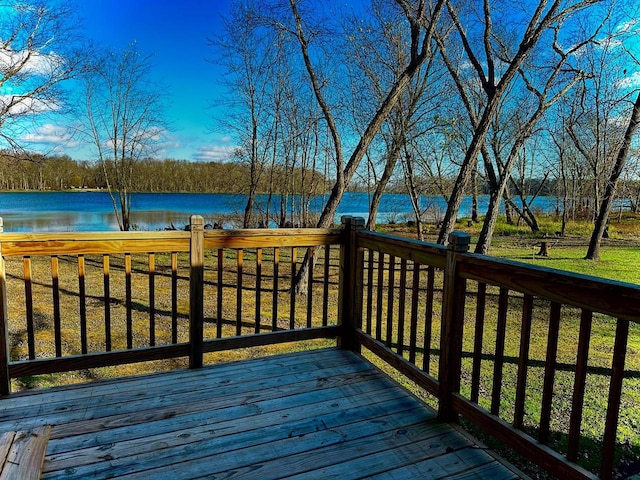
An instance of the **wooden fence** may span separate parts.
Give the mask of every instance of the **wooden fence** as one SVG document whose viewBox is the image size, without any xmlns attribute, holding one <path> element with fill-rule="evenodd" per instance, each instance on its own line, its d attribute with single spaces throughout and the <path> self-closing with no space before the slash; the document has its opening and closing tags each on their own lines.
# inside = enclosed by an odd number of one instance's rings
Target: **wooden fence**
<svg viewBox="0 0 640 480">
<path fill-rule="evenodd" d="M 294 341 L 337 336 L 339 332 L 336 309 L 339 274 L 339 251 L 344 233 L 342 229 L 224 230 L 204 231 L 202 217 L 193 216 L 190 231 L 27 234 L 0 233 L 1 262 L 0 267 L 0 392 L 8 394 L 12 378 L 188 356 L 191 368 L 201 366 L 204 353 Z M 308 293 L 304 298 L 295 292 L 296 278 L 305 255 L 313 260 L 306 274 Z"/>
<path fill-rule="evenodd" d="M 198 368 L 209 352 L 320 338 L 337 338 L 341 347 L 376 355 L 426 390 L 437 400 L 442 420 L 470 422 L 560 478 L 595 478 L 591 473 L 576 464 L 584 461 L 584 442 L 601 444 L 600 477 L 611 479 L 615 457 L 615 446 L 639 420 L 629 417 L 640 382 L 640 373 L 625 368 L 625 360 L 638 353 L 628 345 L 638 334 L 640 287 L 468 254 L 469 236 L 454 232 L 447 248 L 363 230 L 363 220 L 345 216 L 342 229 L 204 231 L 202 218 L 195 216 L 189 232 L 29 234 L 1 233 L 0 390 L 7 395 L 11 378 L 152 360 L 188 357 L 191 368 Z M 49 294 L 52 302 L 41 312 L 43 302 L 33 300 Z M 306 284 L 306 295 L 296 294 L 296 288 Z M 311 268 L 300 271 L 308 258 Z"/>
<path fill-rule="evenodd" d="M 468 253 L 469 235 L 453 232 L 447 248 L 362 230 L 357 235 L 354 271 L 360 272 L 355 300 L 364 299 L 353 310 L 359 313 L 355 343 L 370 350 L 437 398 L 440 417 L 453 422 L 462 417 L 559 478 L 597 478 L 574 462 L 584 462 L 594 449 L 580 449 L 589 442 L 601 446 L 600 478 L 612 478 L 616 442 L 621 443 L 627 431 L 637 441 L 636 397 L 640 384 L 638 371 L 625 370 L 625 360 L 632 355 L 637 365 L 640 312 L 640 287 Z M 589 343 L 592 336 L 598 344 Z"/>
</svg>

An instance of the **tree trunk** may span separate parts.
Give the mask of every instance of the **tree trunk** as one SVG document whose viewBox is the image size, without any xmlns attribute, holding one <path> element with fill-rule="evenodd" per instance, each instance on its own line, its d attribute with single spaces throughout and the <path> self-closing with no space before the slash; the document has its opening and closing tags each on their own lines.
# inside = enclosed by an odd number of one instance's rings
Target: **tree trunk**
<svg viewBox="0 0 640 480">
<path fill-rule="evenodd" d="M 379 205 L 383 194 L 396 166 L 400 148 L 399 143 L 394 138 L 392 148 L 388 153 L 387 160 L 382 176 L 376 184 L 369 211 L 369 216 L 366 227 L 369 231 L 375 229 Z"/>
<path fill-rule="evenodd" d="M 503 196 L 505 212 L 506 222 L 509 226 L 514 224 L 513 218 L 513 214 L 511 206 L 508 202 L 508 200 L 510 197 L 510 193 L 508 189 L 509 188 L 505 189 Z"/>
<path fill-rule="evenodd" d="M 542 241 L 540 245 L 540 250 L 535 255 L 547 257 L 549 256 L 549 246 L 547 241 Z"/>
<path fill-rule="evenodd" d="M 618 152 L 615 165 L 607 182 L 604 195 L 594 227 L 586 257 L 586 259 L 598 260 L 601 241 L 606 230 L 608 217 L 610 212 L 619 178 L 625 165 L 632 139 L 640 120 L 640 93 L 639 93 L 634 104 L 632 114 L 621 146 Z"/>
<path fill-rule="evenodd" d="M 473 172 L 472 177 L 472 207 L 471 218 L 472 222 L 476 223 L 479 221 L 478 206 L 478 195 L 477 176 L 478 178 L 477 165 Z"/>
</svg>

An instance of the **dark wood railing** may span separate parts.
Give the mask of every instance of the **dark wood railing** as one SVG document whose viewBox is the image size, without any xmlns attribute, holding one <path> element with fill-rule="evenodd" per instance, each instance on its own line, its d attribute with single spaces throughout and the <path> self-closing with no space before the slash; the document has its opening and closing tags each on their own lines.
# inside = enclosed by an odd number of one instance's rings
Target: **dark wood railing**
<svg viewBox="0 0 640 480">
<path fill-rule="evenodd" d="M 186 356 L 192 369 L 201 366 L 210 352 L 312 339 L 337 338 L 341 347 L 376 355 L 423 388 L 438 402 L 440 418 L 449 422 L 465 419 L 560 478 L 596 478 L 577 464 L 584 460 L 580 442 L 591 441 L 601 444 L 600 477 L 611 479 L 620 419 L 629 417 L 621 409 L 633 400 L 630 391 L 637 387 L 638 375 L 625 369 L 628 346 L 629 333 L 637 335 L 640 316 L 640 287 L 468 254 L 469 236 L 454 232 L 447 248 L 363 230 L 363 220 L 345 216 L 342 229 L 204 231 L 201 217 L 195 216 L 189 232 L 76 233 L 62 234 L 0 234 L 2 258 L 0 284 L 0 390 L 9 394 L 11 379 L 25 376 Z M 296 294 L 305 260 L 312 266 L 305 271 L 306 295 Z M 43 311 L 40 295 L 51 295 L 51 304 Z M 592 332 L 606 332 L 592 343 Z M 605 405 L 601 412 L 591 405 Z"/>
<path fill-rule="evenodd" d="M 638 384 L 638 373 L 625 370 L 626 355 L 638 355 L 637 351 L 628 350 L 630 330 L 637 336 L 640 331 L 640 287 L 467 253 L 470 237 L 456 232 L 450 237 L 448 248 L 361 230 L 357 235 L 355 260 L 363 263 L 352 268 L 363 271 L 362 280 L 362 307 L 354 306 L 354 312 L 363 311 L 358 321 L 356 343 L 365 347 L 418 384 L 438 400 L 440 418 L 452 422 L 462 417 L 559 478 L 597 478 L 575 462 L 586 460 L 580 450 L 581 441 L 601 445 L 600 478 L 612 478 L 620 417 L 626 419 L 626 427 L 636 431 L 634 397 Z M 583 434 L 585 409 L 589 411 L 589 434 Z M 598 345 L 589 345 L 592 334 L 597 328 Z"/>
</svg>

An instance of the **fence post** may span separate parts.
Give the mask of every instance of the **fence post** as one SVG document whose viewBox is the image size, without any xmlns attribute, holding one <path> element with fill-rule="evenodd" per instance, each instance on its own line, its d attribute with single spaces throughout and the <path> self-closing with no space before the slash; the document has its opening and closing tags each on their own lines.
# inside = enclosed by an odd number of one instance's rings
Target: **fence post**
<svg viewBox="0 0 640 480">
<path fill-rule="evenodd" d="M 10 394 L 11 387 L 10 383 L 9 370 L 10 353 L 9 344 L 8 319 L 6 279 L 5 263 L 2 254 L 2 244 L 0 241 L 0 395 L 6 395 Z M 3 220 L 0 216 L 0 233 L 3 233 Z"/>
<path fill-rule="evenodd" d="M 189 361 L 189 367 L 193 369 L 202 367 L 203 363 L 203 328 L 204 306 L 204 220 L 202 216 L 196 215 L 190 216 L 190 299 L 189 322 L 189 344 L 190 348 Z"/>
<path fill-rule="evenodd" d="M 457 415 L 452 407 L 452 395 L 459 392 L 460 386 L 462 339 L 462 333 L 464 318 L 464 308 L 466 288 L 466 280 L 458 277 L 457 272 L 457 258 L 459 254 L 468 252 L 470 243 L 470 235 L 463 232 L 452 232 L 449 236 L 444 277 L 441 334 L 441 358 L 439 364 L 439 406 L 438 415 L 441 420 L 448 422 L 457 422 Z"/>
<path fill-rule="evenodd" d="M 360 353 L 360 346 L 355 337 L 355 330 L 361 328 L 362 316 L 363 290 L 363 268 L 364 260 L 363 249 L 357 247 L 357 232 L 363 229 L 365 224 L 364 219 L 360 217 L 342 216 L 341 220 L 344 230 L 344 242 L 341 246 L 340 255 L 340 269 L 338 311 L 338 322 L 342 329 L 342 333 L 337 346 Z"/>
</svg>

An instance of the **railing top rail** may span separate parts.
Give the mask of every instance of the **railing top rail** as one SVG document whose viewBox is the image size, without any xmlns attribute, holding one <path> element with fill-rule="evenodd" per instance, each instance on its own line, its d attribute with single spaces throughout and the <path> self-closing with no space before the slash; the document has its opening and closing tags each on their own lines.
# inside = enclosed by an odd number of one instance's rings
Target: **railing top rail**
<svg viewBox="0 0 640 480">
<path fill-rule="evenodd" d="M 154 239 L 177 239 L 189 237 L 189 231 L 163 230 L 161 231 L 129 231 L 125 232 L 119 231 L 76 232 L 0 232 L 0 241 L 4 243 L 6 242 L 65 241 L 92 241 L 115 240 L 126 240 L 133 239 L 137 240 Z"/>
<path fill-rule="evenodd" d="M 221 230 L 205 231 L 204 235 L 205 243 L 205 248 L 243 248 L 266 247 L 280 247 L 295 246 L 299 247 L 327 245 L 343 242 L 344 229 L 322 229 L 318 228 L 290 229 L 284 229 L 254 229 L 232 230 Z"/>
<path fill-rule="evenodd" d="M 362 230 L 358 232 L 358 242 L 360 246 L 374 250 L 377 250 L 397 257 L 415 261 L 439 268 L 444 268 L 446 260 L 447 247 L 442 245 L 423 242 L 413 239 L 399 237 L 383 233 Z"/>
<path fill-rule="evenodd" d="M 61 255 L 127 253 L 135 253 L 169 251 L 188 251 L 190 231 L 156 231 L 154 232 L 68 232 L 46 233 L 0 233 L 0 240 L 3 256 Z M 217 230 L 204 232 L 206 248 L 241 248 L 287 246 L 312 246 L 338 243 L 342 241 L 343 229 L 247 229 L 243 230 Z"/>
<path fill-rule="evenodd" d="M 56 233 L 0 233 L 0 243 L 2 247 L 2 256 L 7 257 L 17 256 L 60 255 L 68 255 L 130 253 L 135 253 L 161 251 L 187 251 L 189 246 L 189 232 L 159 231 L 155 232 L 82 232 L 72 233 L 68 232 Z"/>
<path fill-rule="evenodd" d="M 540 266 L 475 254 L 462 254 L 458 260 L 459 274 L 465 278 L 494 285 L 557 302 L 635 322 L 640 322 L 640 285 L 617 281 Z"/>
<path fill-rule="evenodd" d="M 476 254 L 460 254 L 458 261 L 459 274 L 464 278 L 501 287 L 568 305 L 640 323 L 640 285 L 612 280 L 514 261 Z M 358 231 L 359 244 L 364 247 L 380 251 L 397 257 L 416 261 L 437 267 L 444 267 L 446 247 L 442 246 L 370 231 Z"/>
</svg>

